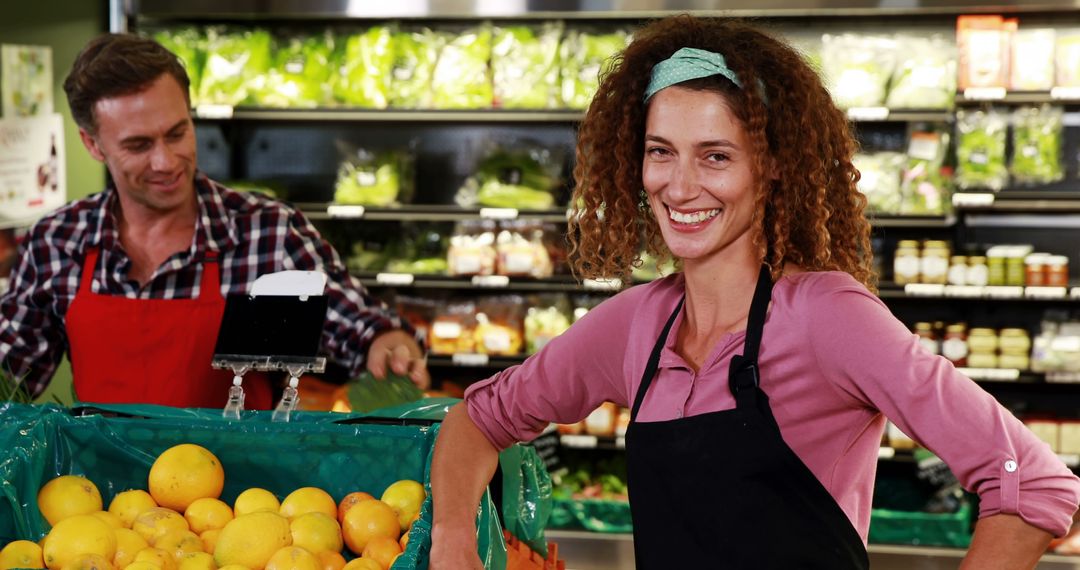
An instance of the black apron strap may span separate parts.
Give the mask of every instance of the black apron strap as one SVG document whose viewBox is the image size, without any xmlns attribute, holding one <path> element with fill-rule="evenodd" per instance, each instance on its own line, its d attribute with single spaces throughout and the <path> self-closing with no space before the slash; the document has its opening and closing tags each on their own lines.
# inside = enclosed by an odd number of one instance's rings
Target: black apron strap
<svg viewBox="0 0 1080 570">
<path fill-rule="evenodd" d="M 659 362 L 659 358 L 671 328 L 676 317 L 680 311 L 685 301 L 685 295 L 679 302 L 667 321 L 653 348 L 637 391 L 631 412 L 631 422 L 636 421 L 637 415 L 646 393 L 657 371 Z"/>
<path fill-rule="evenodd" d="M 743 354 L 733 356 L 729 369 L 729 387 L 739 406 L 746 404 L 756 404 L 757 388 L 760 384 L 760 376 L 757 362 L 759 349 L 773 285 L 770 271 L 767 265 L 762 265 L 758 278 L 747 321 Z"/>
</svg>

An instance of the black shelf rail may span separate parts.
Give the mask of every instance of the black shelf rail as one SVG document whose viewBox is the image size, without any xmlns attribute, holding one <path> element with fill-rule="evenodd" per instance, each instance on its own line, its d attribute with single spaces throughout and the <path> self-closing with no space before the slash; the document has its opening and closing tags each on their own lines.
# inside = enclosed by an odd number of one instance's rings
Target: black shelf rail
<svg viewBox="0 0 1080 570">
<path fill-rule="evenodd" d="M 893 214 L 881 214 L 870 212 L 867 217 L 873 228 L 901 228 L 924 229 L 948 229 L 956 226 L 957 218 L 953 215 L 915 215 Z"/>
</svg>

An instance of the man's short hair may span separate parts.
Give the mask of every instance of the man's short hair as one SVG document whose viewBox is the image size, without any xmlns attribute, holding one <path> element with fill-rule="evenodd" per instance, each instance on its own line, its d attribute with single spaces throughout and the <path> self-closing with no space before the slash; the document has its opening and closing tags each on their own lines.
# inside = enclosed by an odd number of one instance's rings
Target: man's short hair
<svg viewBox="0 0 1080 570">
<path fill-rule="evenodd" d="M 102 99 L 138 93 L 146 89 L 163 74 L 169 74 L 177 81 L 190 105 L 190 80 L 182 63 L 175 55 L 151 39 L 131 34 L 104 34 L 90 41 L 78 55 L 63 85 L 74 120 L 78 126 L 93 134 L 98 127 L 94 111 L 95 104 Z"/>
</svg>

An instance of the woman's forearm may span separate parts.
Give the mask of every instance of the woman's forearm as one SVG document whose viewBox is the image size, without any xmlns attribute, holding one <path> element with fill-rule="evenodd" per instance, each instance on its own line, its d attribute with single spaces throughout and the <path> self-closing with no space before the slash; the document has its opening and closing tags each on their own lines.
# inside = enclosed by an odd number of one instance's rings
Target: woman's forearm
<svg viewBox="0 0 1080 570">
<path fill-rule="evenodd" d="M 961 566 L 961 570 L 1014 570 L 1034 568 L 1045 551 L 1052 537 L 1050 533 L 1028 524 L 1019 517 L 1013 515 L 999 514 L 983 518 L 978 521 L 970 549 Z"/>
<path fill-rule="evenodd" d="M 433 539 L 445 538 L 455 540 L 468 536 L 475 543 L 475 521 L 479 502 L 496 468 L 498 461 L 498 451 L 472 421 L 463 402 L 452 408 L 443 421 L 435 446 L 431 478 L 433 509 Z"/>
</svg>

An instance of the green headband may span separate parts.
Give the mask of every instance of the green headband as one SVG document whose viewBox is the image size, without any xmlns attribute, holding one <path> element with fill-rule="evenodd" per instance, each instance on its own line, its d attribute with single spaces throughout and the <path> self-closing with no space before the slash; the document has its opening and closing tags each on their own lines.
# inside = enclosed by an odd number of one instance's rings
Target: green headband
<svg viewBox="0 0 1080 570">
<path fill-rule="evenodd" d="M 725 58 L 721 54 L 694 48 L 681 48 L 670 57 L 658 63 L 653 67 L 650 81 L 645 91 L 644 99 L 645 103 L 660 90 L 685 81 L 718 75 L 725 77 L 741 89 L 743 85 L 737 76 L 726 64 Z M 761 93 L 764 99 L 764 88 Z"/>
</svg>

